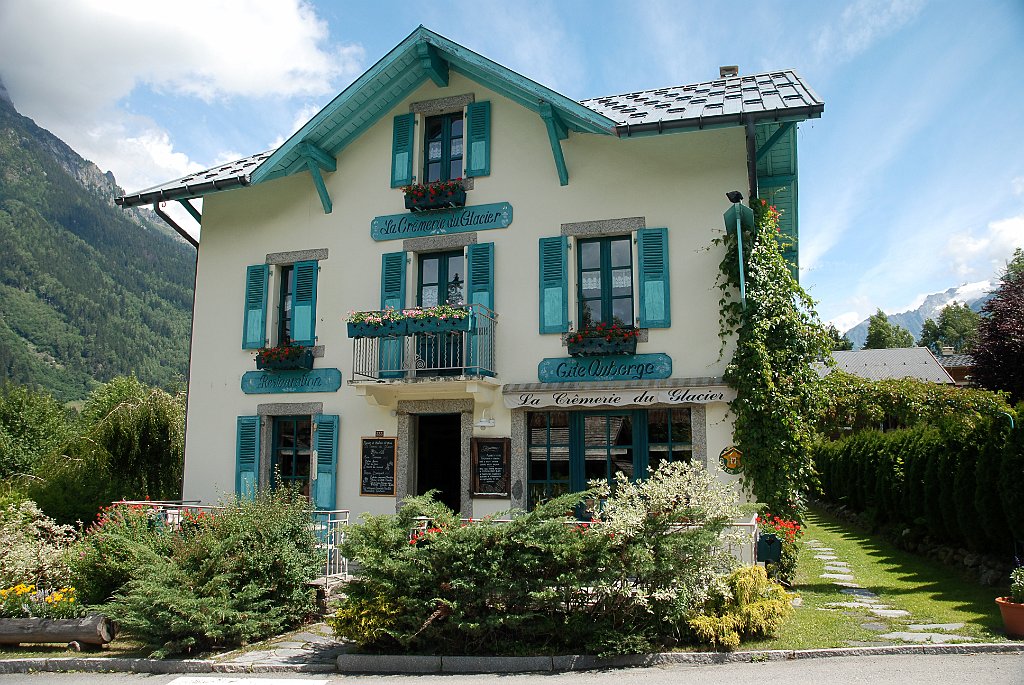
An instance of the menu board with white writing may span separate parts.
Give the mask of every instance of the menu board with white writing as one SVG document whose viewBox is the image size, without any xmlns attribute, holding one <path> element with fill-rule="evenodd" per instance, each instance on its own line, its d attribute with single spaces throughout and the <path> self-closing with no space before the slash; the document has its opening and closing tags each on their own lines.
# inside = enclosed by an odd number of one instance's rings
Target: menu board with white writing
<svg viewBox="0 0 1024 685">
<path fill-rule="evenodd" d="M 473 496 L 477 498 L 508 498 L 510 486 L 510 438 L 484 438 L 474 437 L 471 444 L 472 456 Z"/>
<path fill-rule="evenodd" d="M 360 494 L 372 496 L 395 496 L 395 470 L 397 437 L 363 437 L 361 449 L 361 477 Z"/>
</svg>

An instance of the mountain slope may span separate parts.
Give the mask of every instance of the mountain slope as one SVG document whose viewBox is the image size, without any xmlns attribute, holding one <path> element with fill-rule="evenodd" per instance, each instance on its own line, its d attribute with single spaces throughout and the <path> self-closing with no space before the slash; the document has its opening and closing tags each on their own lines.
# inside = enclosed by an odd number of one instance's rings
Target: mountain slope
<svg viewBox="0 0 1024 685">
<path fill-rule="evenodd" d="M 944 291 L 926 296 L 923 303 L 916 309 L 887 316 L 887 320 L 910 331 L 916 342 L 920 337 L 924 323 L 928 319 L 938 319 L 942 309 L 953 302 L 967 304 L 973 311 L 979 311 L 984 303 L 991 297 L 991 293 L 999 286 L 997 281 L 982 281 L 948 289 Z M 869 319 L 866 319 L 844 333 L 853 344 L 855 349 L 862 349 L 867 337 Z"/>
<path fill-rule="evenodd" d="M 195 259 L 195 249 L 139 211 L 122 211 L 111 201 L 118 189 L 111 174 L 105 174 L 54 136 L 18 113 L 8 98 L 0 97 L 0 274 L 0 380 L 43 387 L 64 401 L 84 397 L 91 387 L 116 375 L 133 373 L 146 383 L 169 388 L 182 382 L 187 366 Z"/>
</svg>

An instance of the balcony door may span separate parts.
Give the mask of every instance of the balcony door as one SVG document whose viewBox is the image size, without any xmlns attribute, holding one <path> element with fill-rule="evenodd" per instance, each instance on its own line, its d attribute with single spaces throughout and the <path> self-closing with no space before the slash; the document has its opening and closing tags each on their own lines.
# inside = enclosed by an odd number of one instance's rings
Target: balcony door
<svg viewBox="0 0 1024 685">
<path fill-rule="evenodd" d="M 424 308 L 445 304 L 454 305 L 464 305 L 466 276 L 464 254 L 462 250 L 448 252 L 423 254 L 419 256 L 419 265 L 417 281 L 417 305 Z M 462 373 L 464 336 L 460 333 L 416 334 L 417 375 L 457 375 Z"/>
</svg>

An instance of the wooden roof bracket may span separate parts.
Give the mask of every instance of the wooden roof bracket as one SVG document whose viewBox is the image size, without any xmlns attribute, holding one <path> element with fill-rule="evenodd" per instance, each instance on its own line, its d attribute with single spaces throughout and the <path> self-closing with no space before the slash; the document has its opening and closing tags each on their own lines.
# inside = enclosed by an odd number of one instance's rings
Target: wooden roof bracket
<svg viewBox="0 0 1024 685">
<path fill-rule="evenodd" d="M 560 184 L 564 186 L 568 184 L 568 173 L 560 141 L 568 138 L 568 129 L 549 102 L 540 102 L 538 113 L 545 123 Z"/>
<path fill-rule="evenodd" d="M 337 167 L 336 159 L 320 148 L 304 140 L 296 146 L 296 150 L 305 163 L 310 173 L 323 207 L 325 215 L 332 212 L 333 205 L 321 173 L 321 169 L 331 172 L 335 171 Z"/>
<path fill-rule="evenodd" d="M 793 121 L 788 121 L 781 124 L 781 125 L 756 152 L 756 162 L 761 161 L 771 150 L 797 123 Z"/>
<path fill-rule="evenodd" d="M 447 61 L 440 57 L 435 47 L 426 43 L 418 43 L 415 48 L 417 57 L 420 61 L 420 65 L 435 85 L 440 88 L 448 87 L 449 82 L 449 66 Z"/>
</svg>

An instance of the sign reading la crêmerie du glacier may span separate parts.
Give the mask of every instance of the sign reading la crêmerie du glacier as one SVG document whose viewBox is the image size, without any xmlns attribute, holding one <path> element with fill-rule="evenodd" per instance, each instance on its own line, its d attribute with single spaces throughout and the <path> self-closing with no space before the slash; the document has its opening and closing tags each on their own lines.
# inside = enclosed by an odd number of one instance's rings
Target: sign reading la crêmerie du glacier
<svg viewBox="0 0 1024 685">
<path fill-rule="evenodd" d="M 371 223 L 371 237 L 377 241 L 381 241 L 504 228 L 508 227 L 512 222 L 512 206 L 508 202 L 447 209 L 375 217 Z"/>
<path fill-rule="evenodd" d="M 342 379 L 340 370 L 332 368 L 324 368 L 302 371 L 249 371 L 243 374 L 241 381 L 241 390 L 247 394 L 300 393 L 321 392 L 335 392 L 340 388 Z"/>
</svg>

